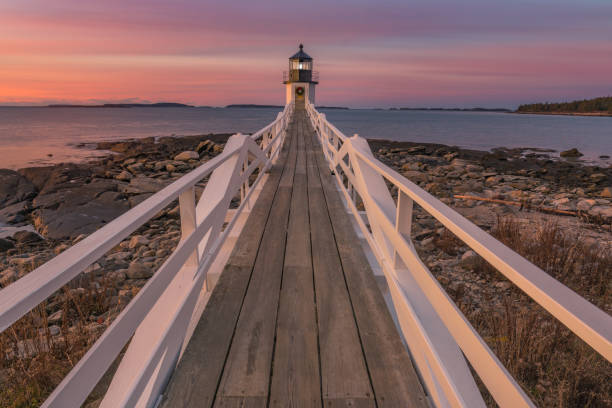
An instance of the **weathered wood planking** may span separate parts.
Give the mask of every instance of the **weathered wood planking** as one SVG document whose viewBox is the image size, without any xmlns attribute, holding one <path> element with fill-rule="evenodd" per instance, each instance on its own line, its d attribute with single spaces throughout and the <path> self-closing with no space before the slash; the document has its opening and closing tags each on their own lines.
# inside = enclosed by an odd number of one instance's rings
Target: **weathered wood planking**
<svg viewBox="0 0 612 408">
<path fill-rule="evenodd" d="M 201 407 L 210 407 L 213 402 L 241 307 L 266 224 L 270 215 L 271 205 L 276 193 L 287 156 L 289 142 L 283 148 L 277 164 L 271 168 L 269 176 L 240 236 L 229 260 L 214 289 L 189 343 L 166 389 L 162 406 L 167 408 L 196 406 Z"/>
<path fill-rule="evenodd" d="M 347 290 L 324 195 L 319 176 L 312 137 L 311 133 L 306 139 L 307 143 L 308 197 L 309 206 L 312 251 L 319 334 L 323 405 L 328 406 L 334 401 L 338 403 L 343 399 L 358 400 L 362 399 L 370 401 L 366 406 L 375 406 L 372 390 L 349 297 Z"/>
<path fill-rule="evenodd" d="M 222 406 L 225 397 L 267 397 L 268 395 L 278 304 L 282 275 L 287 230 L 297 152 L 295 133 L 293 130 L 289 141 L 290 145 L 289 153 L 272 206 L 271 215 L 265 229 L 249 285 L 244 300 L 218 391 L 215 406 Z"/>
<path fill-rule="evenodd" d="M 319 368 L 317 334 L 310 241 L 306 169 L 306 157 L 303 128 L 305 120 L 301 119 L 298 123 L 297 135 L 298 151 L 290 213 L 282 283 L 277 324 L 277 330 L 270 396 L 270 407 L 321 407 L 320 372 Z"/>
<path fill-rule="evenodd" d="M 320 146 L 314 150 L 333 229 L 356 319 L 378 407 L 427 407 L 425 394 L 408 354 L 393 322 L 364 252 L 360 247 L 350 219 L 343 204 Z"/>
<path fill-rule="evenodd" d="M 426 407 L 425 396 L 410 359 L 396 330 L 344 207 L 303 107 L 297 106 L 281 156 L 253 209 L 242 233 L 167 390 L 162 407 L 169 407 L 249 407 Z"/>
</svg>

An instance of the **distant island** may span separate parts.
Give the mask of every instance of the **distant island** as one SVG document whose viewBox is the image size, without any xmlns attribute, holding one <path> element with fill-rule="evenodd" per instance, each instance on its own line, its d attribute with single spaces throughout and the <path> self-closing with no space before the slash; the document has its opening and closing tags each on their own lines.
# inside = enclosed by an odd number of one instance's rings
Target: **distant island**
<svg viewBox="0 0 612 408">
<path fill-rule="evenodd" d="M 269 105 L 249 104 L 229 104 L 231 105 L 226 105 L 225 108 L 280 108 L 280 109 L 284 108 L 284 106 L 276 105 Z"/>
<path fill-rule="evenodd" d="M 191 108 L 195 106 L 179 103 L 161 102 L 159 103 L 144 104 L 140 103 L 110 103 L 99 105 L 87 105 L 65 104 L 59 104 L 47 105 L 47 107 L 56 108 L 122 108 L 145 107 L 161 108 L 176 107 L 187 107 Z"/>
<path fill-rule="evenodd" d="M 483 108 L 479 107 L 471 108 L 423 108 L 425 107 L 419 108 L 414 108 L 402 107 L 400 108 L 389 108 L 389 110 L 397 110 L 420 111 L 447 111 L 470 112 L 513 112 L 509 109 L 503 108 Z"/>
<path fill-rule="evenodd" d="M 520 105 L 516 112 L 519 113 L 544 114 L 559 115 L 572 115 L 595 116 L 612 116 L 612 97 L 601 97 L 587 100 L 578 100 L 570 102 L 560 103 L 540 103 Z"/>
</svg>

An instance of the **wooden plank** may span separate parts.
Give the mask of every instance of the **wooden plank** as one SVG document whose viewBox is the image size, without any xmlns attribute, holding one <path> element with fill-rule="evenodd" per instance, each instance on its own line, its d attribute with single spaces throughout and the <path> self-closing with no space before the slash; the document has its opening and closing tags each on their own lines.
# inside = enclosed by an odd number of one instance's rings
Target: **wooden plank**
<svg viewBox="0 0 612 408">
<path fill-rule="evenodd" d="M 189 343 L 166 389 L 161 407 L 176 407 L 191 406 L 210 407 L 213 402 L 242 303 L 255 261 L 258 247 L 271 211 L 271 205 L 279 184 L 281 173 L 287 158 L 288 148 L 284 145 L 278 161 L 271 169 L 270 175 L 246 223 L 229 260 L 214 289 Z"/>
<path fill-rule="evenodd" d="M 219 397 L 214 405 L 223 408 L 265 408 L 267 404 L 267 397 Z"/>
<path fill-rule="evenodd" d="M 368 399 L 371 406 L 375 405 L 365 362 L 344 278 L 320 181 L 311 137 L 307 137 L 308 198 L 311 232 L 312 258 L 314 272 L 315 288 L 319 334 L 322 390 L 323 401 L 326 406 L 339 398 L 350 399 Z"/>
<path fill-rule="evenodd" d="M 297 150 L 295 139 L 295 127 L 291 126 L 289 133 L 290 151 L 272 206 L 271 215 L 265 229 L 249 285 L 244 300 L 218 391 L 219 402 L 224 397 L 268 397 L 277 312 L 282 275 L 286 236 Z"/>
<path fill-rule="evenodd" d="M 270 407 L 322 407 L 317 334 L 314 297 L 313 276 L 311 257 L 307 191 L 306 184 L 306 156 L 303 137 L 303 123 L 299 124 L 297 137 L 298 150 L 288 230 L 281 292 L 280 296 L 270 394 Z"/>
<path fill-rule="evenodd" d="M 342 202 L 324 156 L 319 148 L 315 154 L 333 229 L 356 319 L 378 407 L 427 407 L 425 393 L 408 354 L 393 322 L 363 250 L 355 243 L 359 242 L 350 219 Z"/>
</svg>

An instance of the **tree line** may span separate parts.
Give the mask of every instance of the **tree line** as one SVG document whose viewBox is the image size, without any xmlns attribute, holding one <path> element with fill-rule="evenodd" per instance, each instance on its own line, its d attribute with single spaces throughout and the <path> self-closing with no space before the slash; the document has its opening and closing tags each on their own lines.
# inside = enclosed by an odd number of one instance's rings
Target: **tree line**
<svg viewBox="0 0 612 408">
<path fill-rule="evenodd" d="M 587 100 L 580 100 L 562 103 L 546 103 L 524 104 L 519 106 L 517 110 L 519 112 L 543 112 L 578 113 L 612 113 L 612 97 L 601 97 Z"/>
</svg>

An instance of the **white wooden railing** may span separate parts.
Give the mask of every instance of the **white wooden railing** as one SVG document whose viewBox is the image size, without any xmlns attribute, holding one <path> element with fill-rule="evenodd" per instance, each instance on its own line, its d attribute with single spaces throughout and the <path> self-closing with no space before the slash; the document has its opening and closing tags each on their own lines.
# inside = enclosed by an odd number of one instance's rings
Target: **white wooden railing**
<svg viewBox="0 0 612 408">
<path fill-rule="evenodd" d="M 307 101 L 306 109 L 319 138 L 323 151 L 348 207 L 377 260 L 389 286 L 393 304 L 402 332 L 421 375 L 437 407 L 485 407 L 484 403 L 466 362 L 466 357 L 498 404 L 503 407 L 531 407 L 533 404 L 420 259 L 410 239 L 413 203 L 417 203 L 421 208 L 435 218 L 528 295 L 608 360 L 612 362 L 612 318 L 607 314 L 498 241 L 449 207 L 374 157 L 365 139 L 355 135 L 349 138 L 335 127 Z M 390 194 L 387 182 L 398 189 L 397 203 Z M 356 196 L 364 203 L 365 211 L 358 211 Z"/>
<path fill-rule="evenodd" d="M 44 407 L 77 407 L 81 405 L 127 343 L 131 341 L 100 406 L 105 407 L 149 407 L 154 406 L 193 330 L 207 298 L 207 272 L 219 254 L 226 240 L 242 213 L 246 213 L 262 186 L 266 171 L 278 156 L 286 135 L 286 129 L 293 111 L 293 105 L 287 105 L 274 122 L 250 136 L 237 134 L 230 137 L 222 153 L 171 184 L 148 199 L 56 257 L 0 291 L 0 332 L 4 330 L 55 292 L 171 203 L 178 198 L 180 207 L 181 239 L 173 252 L 43 404 Z M 207 176 L 211 176 L 197 204 L 195 198 L 195 185 Z M 230 209 L 231 200 L 239 194 L 241 203 L 237 209 Z M 253 182 L 249 177 L 257 168 L 259 173 Z"/>
</svg>

